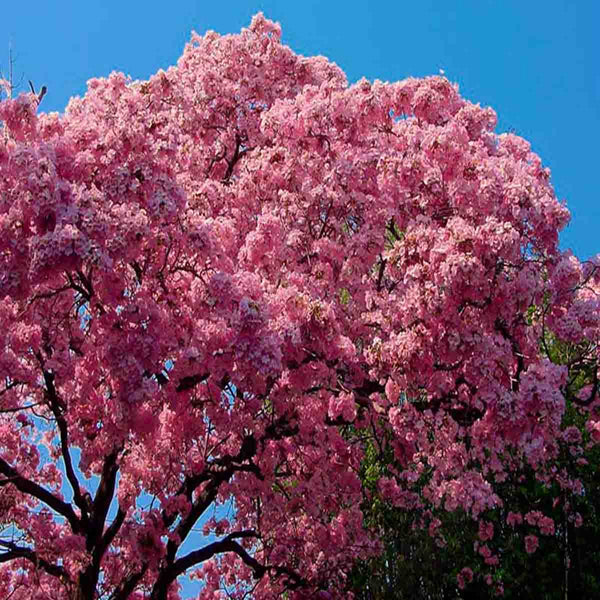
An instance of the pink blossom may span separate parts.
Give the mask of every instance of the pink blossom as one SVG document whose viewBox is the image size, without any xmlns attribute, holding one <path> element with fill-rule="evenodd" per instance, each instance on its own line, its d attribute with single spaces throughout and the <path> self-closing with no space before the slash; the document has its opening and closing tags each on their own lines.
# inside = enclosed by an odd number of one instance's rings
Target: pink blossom
<svg viewBox="0 0 600 600">
<path fill-rule="evenodd" d="M 486 541 L 492 539 L 494 534 L 494 528 L 492 522 L 479 521 L 479 539 L 482 541 Z"/>
<path fill-rule="evenodd" d="M 538 524 L 540 531 L 543 535 L 554 535 L 555 527 L 553 519 L 549 517 L 543 517 L 539 519 Z"/>
<path fill-rule="evenodd" d="M 500 530 L 485 516 L 512 508 L 501 484 L 505 479 L 560 488 L 566 512 L 584 485 L 561 461 L 561 443 L 581 465 L 591 450 L 582 440 L 600 441 L 591 377 L 571 402 L 581 405 L 581 429 L 566 424 L 565 388 L 586 370 L 546 351 L 540 339 L 594 348 L 600 333 L 600 271 L 558 248 L 558 235 L 569 213 L 555 195 L 546 170 L 528 142 L 513 134 L 495 134 L 496 113 L 462 98 L 456 85 L 440 75 L 393 83 L 349 82 L 339 67 L 322 57 L 304 58 L 282 43 L 280 27 L 259 13 L 239 35 L 194 34 L 175 66 L 139 82 L 118 73 L 90 80 L 85 96 L 72 99 L 63 114 L 42 114 L 33 93 L 0 101 L 0 505 L 3 527 L 19 532 L 27 548 L 4 547 L 0 571 L 4 596 L 65 598 L 86 595 L 179 598 L 178 574 L 193 575 L 204 582 L 199 598 L 225 598 L 223 587 L 251 590 L 257 600 L 280 598 L 302 581 L 289 598 L 343 598 L 352 566 L 382 552 L 381 532 L 361 511 L 370 501 L 387 503 L 445 547 L 448 512 L 458 511 L 480 523 L 469 543 L 489 568 L 499 566 L 504 554 L 493 551 Z M 518 524 L 552 537 L 556 525 L 535 506 L 522 506 L 522 513 L 508 512 L 506 521 L 532 554 L 540 543 Z M 474 579 L 468 565 L 456 575 L 461 589 Z M 582 516 L 567 513 L 577 527 Z"/>
<path fill-rule="evenodd" d="M 506 519 L 507 523 L 512 527 L 514 527 L 517 525 L 521 524 L 523 521 L 522 514 L 518 513 L 509 512 Z"/>
<path fill-rule="evenodd" d="M 577 427 L 571 426 L 566 428 L 563 432 L 563 438 L 565 442 L 573 444 L 577 444 L 581 443 L 582 438 L 581 433 Z"/>
<path fill-rule="evenodd" d="M 534 553 L 537 550 L 539 543 L 537 536 L 533 535 L 529 535 L 525 537 L 525 548 L 527 553 L 530 554 Z"/>
<path fill-rule="evenodd" d="M 459 589 L 464 589 L 468 583 L 470 583 L 473 579 L 473 570 L 468 567 L 464 567 L 457 575 L 457 581 Z"/>
<path fill-rule="evenodd" d="M 595 421 L 591 420 L 588 421 L 586 426 L 587 430 L 591 437 L 592 441 L 596 443 L 600 443 L 600 421 Z"/>
</svg>

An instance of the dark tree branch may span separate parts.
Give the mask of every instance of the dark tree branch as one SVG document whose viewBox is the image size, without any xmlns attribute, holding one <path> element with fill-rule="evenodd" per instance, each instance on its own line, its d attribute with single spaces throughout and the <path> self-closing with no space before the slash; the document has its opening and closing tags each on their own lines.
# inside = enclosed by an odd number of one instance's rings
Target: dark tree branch
<svg viewBox="0 0 600 600">
<path fill-rule="evenodd" d="M 203 472 L 197 475 L 186 477 L 175 495 L 178 496 L 183 494 L 191 503 L 192 496 L 195 489 L 202 483 L 211 479 L 212 475 L 207 472 Z M 161 516 L 166 527 L 170 527 L 175 521 L 179 513 L 176 512 L 168 515 L 164 509 Z"/>
<path fill-rule="evenodd" d="M 72 489 L 74 502 L 81 509 L 83 526 L 87 528 L 89 516 L 89 507 L 81 493 L 80 485 L 74 470 L 70 453 L 68 437 L 68 430 L 66 421 L 63 414 L 63 405 L 58 396 L 54 383 L 54 374 L 43 369 L 43 374 L 46 390 L 46 394 L 49 401 L 50 407 L 55 418 L 59 429 L 61 448 L 61 453 L 65 466 L 66 475 Z"/>
<path fill-rule="evenodd" d="M 383 275 L 387 262 L 380 254 L 380 264 L 378 274 L 376 287 L 378 292 L 382 290 L 381 289 L 383 281 Z"/>
<path fill-rule="evenodd" d="M 222 540 L 212 543 L 205 547 L 191 552 L 177 560 L 173 565 L 172 573 L 177 577 L 183 573 L 189 568 L 211 558 L 215 555 L 225 552 L 232 551 L 239 555 L 246 564 L 252 568 L 255 575 L 258 578 L 262 577 L 267 571 L 267 567 L 261 564 L 253 557 L 238 543 L 233 540 L 245 538 L 256 538 L 259 536 L 253 531 L 243 531 L 230 534 Z"/>
<path fill-rule="evenodd" d="M 224 539 L 210 544 L 200 549 L 191 552 L 175 561 L 161 571 L 152 589 L 151 600 L 162 600 L 166 598 L 168 587 L 176 578 L 190 568 L 224 552 L 235 552 L 246 564 L 252 568 L 255 578 L 260 579 L 267 572 L 267 568 L 262 565 L 234 540 L 244 538 L 255 538 L 259 536 L 253 531 L 240 531 L 228 535 Z"/>
<path fill-rule="evenodd" d="M 136 572 L 129 576 L 123 581 L 118 589 L 112 594 L 111 598 L 114 600 L 128 600 L 131 594 L 135 589 L 135 588 L 144 576 L 148 568 L 148 564 L 144 564 L 141 570 Z"/>
<path fill-rule="evenodd" d="M 307 582 L 299 575 L 292 570 L 284 566 L 264 565 L 246 551 L 242 545 L 234 540 L 239 539 L 259 538 L 258 534 L 251 530 L 231 533 L 222 540 L 210 544 L 200 549 L 191 552 L 175 561 L 171 566 L 161 572 L 152 591 L 151 600 L 164 600 L 169 586 L 179 575 L 183 574 L 186 570 L 211 558 L 218 554 L 232 552 L 238 555 L 245 564 L 251 568 L 256 579 L 260 579 L 265 575 L 270 572 L 277 576 L 283 576 L 287 578 L 286 584 L 288 588 L 293 589 L 306 586 Z"/>
<path fill-rule="evenodd" d="M 29 82 L 30 88 L 33 94 L 36 95 L 37 100 L 37 104 L 39 105 L 47 92 L 47 86 L 45 85 L 42 86 L 39 92 L 40 93 L 36 92 L 33 84 L 31 80 L 29 80 Z"/>
<path fill-rule="evenodd" d="M 45 404 L 42 402 L 38 402 L 32 404 L 21 406 L 10 408 L 0 409 L 0 414 L 5 414 L 18 412 L 24 410 L 32 409 L 40 405 Z"/>
<path fill-rule="evenodd" d="M 69 282 L 70 286 L 69 287 L 81 295 L 87 302 L 91 302 L 91 295 L 89 290 L 76 283 L 70 273 L 66 273 L 66 277 Z"/>
<path fill-rule="evenodd" d="M 104 461 L 101 479 L 96 496 L 91 506 L 91 522 L 86 532 L 86 549 L 91 555 L 91 561 L 85 569 L 79 574 L 78 587 L 82 598 L 92 600 L 98 583 L 102 559 L 106 550 L 118 532 L 124 521 L 126 513 L 119 507 L 115 520 L 103 535 L 105 522 L 110 503 L 113 498 L 117 470 L 116 459 L 120 450 L 114 450 Z"/>
<path fill-rule="evenodd" d="M 114 520 L 106 530 L 97 547 L 97 552 L 101 557 L 113 540 L 125 520 L 126 512 L 119 507 Z"/>
<path fill-rule="evenodd" d="M 249 434 L 244 437 L 240 450 L 235 456 L 226 455 L 209 464 L 207 471 L 193 477 L 187 477 L 179 489 L 178 494 L 184 493 L 190 502 L 192 502 L 193 493 L 202 482 L 209 481 L 207 488 L 192 504 L 190 512 L 182 518 L 174 531 L 175 539 L 170 539 L 167 545 L 166 561 L 168 565 L 174 564 L 176 554 L 181 544 L 187 537 L 196 522 L 205 511 L 217 498 L 218 490 L 222 483 L 229 481 L 236 472 L 250 472 L 260 479 L 264 478 L 258 466 L 251 461 L 258 451 L 258 444 L 253 435 Z M 275 423 L 268 426 L 260 441 L 263 445 L 268 439 L 279 439 L 296 434 L 299 428 L 289 426 L 286 419 L 282 418 Z M 163 511 L 162 516 L 164 525 L 168 527 L 176 521 L 177 514 L 168 515 Z"/>
<path fill-rule="evenodd" d="M 0 390 L 0 396 L 2 395 L 11 389 L 23 383 L 17 380 L 13 380 L 6 384 L 4 389 Z M 4 409 L 0 410 L 0 412 L 9 412 L 17 410 L 20 410 L 28 407 L 18 407 L 14 409 Z"/>
<path fill-rule="evenodd" d="M 178 549 L 180 545 L 187 537 L 194 525 L 207 508 L 216 500 L 219 488 L 222 483 L 229 480 L 233 474 L 233 469 L 229 469 L 215 474 L 208 485 L 208 489 L 201 495 L 197 498 L 188 514 L 182 519 L 175 529 L 175 537 L 181 541 L 177 542 L 173 539 L 170 539 L 167 544 L 167 562 L 172 564 Z M 191 502 L 191 492 L 189 498 Z"/>
<path fill-rule="evenodd" d="M 402 236 L 398 233 L 396 229 L 396 225 L 393 217 L 392 217 L 386 228 L 387 230 L 397 242 L 402 240 Z"/>
<path fill-rule="evenodd" d="M 322 220 L 322 224 L 321 229 L 318 235 L 317 239 L 321 239 L 324 235 L 325 234 L 327 229 L 327 225 L 332 207 L 333 205 L 333 199 L 329 204 L 326 212 L 323 219 Z"/>
<path fill-rule="evenodd" d="M 18 546 L 12 542 L 0 541 L 0 545 L 8 549 L 6 552 L 0 553 L 0 563 L 8 562 L 17 559 L 25 559 L 44 570 L 48 574 L 59 578 L 66 582 L 70 580 L 69 575 L 62 566 L 51 563 L 41 558 L 32 550 L 28 548 Z"/>
<path fill-rule="evenodd" d="M 186 391 L 192 389 L 197 385 L 206 381 L 211 376 L 208 374 L 194 374 L 196 375 L 187 376 L 180 379 L 176 389 L 177 393 L 178 392 Z"/>
<path fill-rule="evenodd" d="M 517 343 L 511 335 L 505 322 L 498 317 L 495 322 L 495 329 L 511 344 L 511 348 L 517 360 L 517 370 L 511 384 L 512 391 L 518 391 L 520 383 L 520 379 L 521 375 L 525 369 L 524 357 Z"/>
<path fill-rule="evenodd" d="M 286 577 L 288 586 L 293 589 L 307 584 L 297 573 L 285 567 L 262 565 L 234 540 L 242 538 L 259 537 L 257 533 L 248 531 L 231 534 L 222 540 L 209 545 L 176 559 L 177 552 L 197 521 L 206 510 L 217 498 L 219 487 L 237 472 L 251 472 L 259 478 L 263 477 L 258 466 L 252 462 L 259 448 L 269 440 L 278 440 L 295 435 L 298 431 L 298 426 L 290 421 L 294 416 L 282 415 L 266 427 L 264 434 L 257 440 L 251 432 L 243 438 L 239 452 L 235 455 L 224 455 L 209 463 L 204 471 L 197 475 L 185 477 L 176 495 L 184 494 L 192 504 L 191 510 L 187 514 L 162 512 L 162 520 L 165 527 L 169 528 L 181 515 L 181 520 L 172 532 L 174 534 L 167 543 L 165 561 L 153 588 L 151 598 L 157 600 L 166 598 L 168 588 L 173 581 L 191 567 L 224 552 L 234 552 L 252 569 L 257 578 L 264 576 L 267 572 Z M 368 396 L 374 392 L 384 392 L 384 386 L 377 382 L 365 380 L 360 387 L 354 389 L 355 394 L 360 397 Z M 182 378 L 177 387 L 177 391 L 192 389 L 195 385 L 208 379 L 209 374 L 198 374 Z M 125 586 L 132 590 L 134 576 L 132 574 L 114 600 L 125 598 Z M 196 500 L 192 502 L 193 495 L 198 486 L 208 481 L 207 486 Z M 302 363 L 320 359 L 315 356 L 309 356 Z M 228 385 L 228 379 L 224 379 L 222 386 Z M 291 369 L 300 365 L 290 365 Z"/>
<path fill-rule="evenodd" d="M 238 161 L 248 152 L 253 148 L 249 148 L 241 149 L 242 145 L 242 139 L 239 134 L 236 134 L 236 146 L 232 158 L 227 161 L 228 166 L 223 178 L 221 182 L 225 184 L 229 184 L 234 169 Z"/>
<path fill-rule="evenodd" d="M 83 284 L 88 292 L 88 295 L 90 299 L 95 295 L 93 284 L 91 277 L 92 273 L 92 269 L 90 268 L 87 275 L 81 270 L 77 270 L 77 274 L 80 280 Z"/>
<path fill-rule="evenodd" d="M 117 459 L 120 449 L 116 449 L 107 456 L 104 462 L 100 482 L 92 506 L 92 515 L 91 522 L 88 534 L 88 550 L 97 545 L 103 533 L 105 523 L 110 504 L 114 496 L 116 481 L 116 477 L 118 470 Z"/>
<path fill-rule="evenodd" d="M 16 469 L 0 457 L 0 473 L 4 475 L 7 479 L 0 482 L 0 486 L 10 483 L 16 487 L 22 493 L 27 494 L 36 498 L 61 515 L 66 518 L 70 525 L 73 533 L 78 534 L 83 533 L 81 520 L 78 518 L 71 505 L 59 499 L 50 492 L 36 483 L 20 475 Z"/>
</svg>

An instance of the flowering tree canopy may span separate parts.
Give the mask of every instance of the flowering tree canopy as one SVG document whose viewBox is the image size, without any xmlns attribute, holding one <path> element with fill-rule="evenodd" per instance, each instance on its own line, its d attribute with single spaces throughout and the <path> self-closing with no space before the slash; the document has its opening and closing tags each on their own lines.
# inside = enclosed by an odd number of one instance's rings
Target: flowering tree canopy
<svg viewBox="0 0 600 600">
<path fill-rule="evenodd" d="M 600 279 L 594 262 L 584 263 L 557 248 L 558 233 L 570 215 L 556 198 L 546 170 L 525 140 L 511 134 L 495 135 L 496 113 L 464 100 L 445 77 L 348 85 L 342 70 L 322 57 L 304 58 L 280 43 L 280 28 L 259 14 L 239 36 L 195 35 L 176 65 L 142 83 L 118 74 L 90 81 L 86 97 L 72 99 L 63 115 L 37 113 L 37 96 L 26 94 L 0 102 L 0 521 L 0 597 L 19 599 L 179 599 L 178 576 L 189 575 L 205 582 L 199 598 L 344 598 L 345 576 L 354 561 L 379 552 L 378 532 L 364 523 L 360 504 L 374 497 L 408 511 L 428 506 L 449 511 L 463 510 L 480 524 L 482 545 L 495 534 L 481 515 L 504 502 L 496 490 L 509 474 L 529 469 L 563 501 L 582 490 L 573 472 L 554 467 L 561 442 L 580 458 L 599 437 L 597 361 Z M 386 473 L 369 489 L 360 476 L 366 447 L 394 456 Z M 560 340 L 573 349 L 567 361 L 552 361 L 545 345 Z M 565 430 L 562 419 L 568 402 L 580 411 L 583 426 Z M 534 553 L 538 538 L 523 528 L 523 547 Z M 228 518 L 213 517 L 218 502 L 233 503 Z M 552 529 L 544 514 L 527 515 L 541 528 Z M 482 554 L 491 566 L 497 558 L 489 548 Z M 514 528 L 526 517 L 509 513 Z M 433 522 L 431 536 L 444 534 Z M 466 564 L 461 579 L 473 576 Z M 203 526 L 205 538 L 191 532 Z"/>
</svg>

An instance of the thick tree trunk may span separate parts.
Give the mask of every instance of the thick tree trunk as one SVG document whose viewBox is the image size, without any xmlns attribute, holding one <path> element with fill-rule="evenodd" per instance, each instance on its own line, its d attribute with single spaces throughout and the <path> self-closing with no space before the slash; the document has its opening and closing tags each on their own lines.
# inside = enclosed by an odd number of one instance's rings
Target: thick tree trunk
<svg viewBox="0 0 600 600">
<path fill-rule="evenodd" d="M 74 588 L 71 596 L 71 600 L 94 600 L 96 590 L 97 578 L 93 577 L 89 571 L 89 568 L 81 574 Z"/>
</svg>

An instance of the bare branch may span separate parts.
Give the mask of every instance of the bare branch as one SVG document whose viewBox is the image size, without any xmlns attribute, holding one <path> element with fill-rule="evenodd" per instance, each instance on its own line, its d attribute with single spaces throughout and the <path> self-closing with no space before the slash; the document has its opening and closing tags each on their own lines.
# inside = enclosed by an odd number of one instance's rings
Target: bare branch
<svg viewBox="0 0 600 600">
<path fill-rule="evenodd" d="M 18 546 L 14 543 L 1 540 L 0 545 L 8 549 L 6 552 L 0 553 L 0 563 L 8 562 L 17 559 L 26 559 L 52 576 L 58 577 L 66 581 L 70 580 L 69 574 L 62 566 L 51 563 L 38 556 L 35 551 L 25 547 Z"/>
<path fill-rule="evenodd" d="M 210 544 L 200 549 L 191 552 L 175 561 L 161 571 L 154 585 L 151 595 L 151 600 L 157 600 L 165 598 L 169 585 L 180 575 L 193 566 L 206 561 L 218 554 L 226 552 L 235 552 L 246 564 L 252 568 L 255 577 L 259 579 L 265 575 L 267 568 L 250 555 L 240 544 L 235 541 L 237 539 L 258 537 L 255 531 L 239 531 L 228 535 L 224 539 Z"/>
<path fill-rule="evenodd" d="M 175 391 L 179 392 L 186 391 L 194 388 L 196 385 L 205 381 L 209 378 L 209 374 L 195 374 L 195 375 L 183 377 L 179 382 Z"/>
<path fill-rule="evenodd" d="M 525 369 L 524 357 L 517 343 L 511 335 L 505 322 L 498 317 L 495 322 L 495 328 L 504 338 L 510 342 L 513 353 L 517 360 L 517 369 L 513 379 L 512 380 L 512 391 L 518 391 L 520 383 L 521 376 Z"/>
<path fill-rule="evenodd" d="M 378 292 L 381 291 L 382 284 L 383 280 L 383 275 L 387 261 L 380 254 L 380 262 L 378 274 L 376 287 Z"/>
<path fill-rule="evenodd" d="M 232 158 L 227 161 L 228 166 L 226 172 L 223 177 L 221 181 L 224 184 L 229 184 L 235 166 L 240 159 L 248 152 L 252 150 L 252 148 L 246 148 L 242 149 L 242 139 L 239 134 L 236 134 L 236 146 Z"/>
<path fill-rule="evenodd" d="M 97 544 L 103 533 L 104 527 L 110 504 L 114 496 L 116 481 L 116 476 L 118 471 L 117 460 L 120 449 L 116 449 L 108 455 L 104 462 L 100 482 L 95 497 L 93 501 L 91 522 L 88 537 L 88 551 Z"/>
<path fill-rule="evenodd" d="M 60 437 L 61 453 L 65 466 L 66 475 L 72 489 L 74 502 L 81 509 L 83 526 L 87 526 L 89 517 L 89 508 L 82 494 L 78 479 L 75 473 L 70 453 L 67 424 L 63 414 L 62 401 L 60 401 L 54 383 L 54 374 L 43 369 L 43 375 L 49 404 L 58 426 Z M 41 356 L 37 356 L 41 363 Z"/>
<path fill-rule="evenodd" d="M 118 600 L 127 600 L 147 571 L 148 565 L 144 564 L 141 571 L 137 571 L 125 579 L 117 590 L 111 595 L 111 599 Z"/>
<path fill-rule="evenodd" d="M 44 84 L 41 88 L 39 93 L 36 92 L 33 84 L 31 80 L 29 80 L 29 85 L 32 93 L 37 96 L 37 104 L 39 105 L 47 92 L 47 88 Z"/>
<path fill-rule="evenodd" d="M 71 505 L 61 500 L 50 492 L 36 483 L 20 475 L 16 469 L 0 457 L 0 472 L 8 479 L 0 481 L 0 485 L 7 483 L 14 485 L 20 492 L 27 494 L 36 498 L 67 519 L 73 532 L 77 534 L 82 533 L 82 525 L 81 521 L 74 511 Z"/>
</svg>

